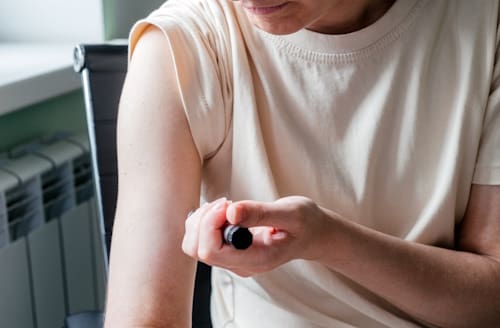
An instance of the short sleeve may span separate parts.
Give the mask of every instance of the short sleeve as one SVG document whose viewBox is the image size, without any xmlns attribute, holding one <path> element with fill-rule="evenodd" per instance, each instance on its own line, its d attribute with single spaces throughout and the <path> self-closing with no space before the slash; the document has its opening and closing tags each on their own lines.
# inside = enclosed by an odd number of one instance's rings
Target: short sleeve
<svg viewBox="0 0 500 328">
<path fill-rule="evenodd" d="M 499 36 L 497 32 L 497 46 L 493 76 L 489 97 L 483 121 L 483 126 L 481 135 L 479 151 L 473 178 L 473 183 L 477 184 L 496 185 L 500 185 L 500 61 Z"/>
<path fill-rule="evenodd" d="M 214 21 L 213 16 L 206 7 L 202 6 L 200 1 L 170 0 L 157 10 L 151 13 L 148 17 L 137 22 L 132 28 L 129 39 L 129 59 L 132 55 L 135 45 L 146 28 L 150 25 L 158 27 L 164 34 L 167 39 L 174 62 L 175 74 L 182 102 L 191 132 L 201 160 L 205 159 L 215 154 L 224 141 L 228 132 L 230 109 L 230 97 L 227 91 L 227 69 L 222 68 L 225 64 L 225 60 L 221 60 L 222 56 L 218 53 L 218 49 L 223 48 L 220 38 L 221 28 L 216 25 L 224 23 Z M 223 17 L 222 12 L 218 17 Z"/>
</svg>

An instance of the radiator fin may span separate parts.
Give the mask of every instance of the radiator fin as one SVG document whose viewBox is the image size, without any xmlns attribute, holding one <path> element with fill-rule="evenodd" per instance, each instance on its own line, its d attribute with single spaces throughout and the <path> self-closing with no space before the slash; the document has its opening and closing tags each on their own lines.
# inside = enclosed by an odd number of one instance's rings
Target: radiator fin
<svg viewBox="0 0 500 328">
<path fill-rule="evenodd" d="M 14 241 L 29 234 L 33 230 L 40 226 L 44 219 L 41 209 L 40 188 L 40 180 L 36 177 L 10 190 L 5 193 L 5 194 L 10 240 Z"/>
<path fill-rule="evenodd" d="M 3 160 L 0 164 L 0 249 L 14 241 L 29 234 L 45 222 L 58 218 L 78 205 L 92 199 L 94 192 L 94 188 L 88 142 L 82 134 L 71 139 L 53 138 L 50 143 L 34 142 L 29 146 L 22 145 L 17 147 L 18 151 L 11 151 L 9 155 L 18 157 Z"/>
</svg>

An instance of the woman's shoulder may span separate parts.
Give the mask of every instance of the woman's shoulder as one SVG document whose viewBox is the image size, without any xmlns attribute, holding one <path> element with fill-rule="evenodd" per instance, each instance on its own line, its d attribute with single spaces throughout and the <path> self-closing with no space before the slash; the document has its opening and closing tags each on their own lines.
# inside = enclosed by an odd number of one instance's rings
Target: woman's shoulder
<svg viewBox="0 0 500 328">
<path fill-rule="evenodd" d="M 228 0 L 168 0 L 159 8 L 151 13 L 146 19 L 153 20 L 167 24 L 179 24 L 185 27 L 197 28 L 201 30 L 214 29 L 218 29 L 222 26 L 237 22 L 237 15 L 236 15 L 233 2 Z"/>
</svg>

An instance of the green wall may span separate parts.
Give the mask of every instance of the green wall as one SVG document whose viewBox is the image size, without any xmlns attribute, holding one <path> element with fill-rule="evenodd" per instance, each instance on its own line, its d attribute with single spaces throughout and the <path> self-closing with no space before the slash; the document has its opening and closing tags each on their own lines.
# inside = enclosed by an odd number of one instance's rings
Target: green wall
<svg viewBox="0 0 500 328">
<path fill-rule="evenodd" d="M 103 0 L 104 21 L 105 39 L 110 40 L 120 38 L 127 38 L 131 27 L 137 20 L 146 16 L 152 11 L 160 6 L 166 0 Z"/>
<path fill-rule="evenodd" d="M 37 104 L 26 107 L 4 115 L 0 116 L 0 153 L 19 143 L 25 142 L 44 135 L 59 131 L 81 132 L 86 131 L 86 122 L 82 90 L 77 90 Z"/>
</svg>

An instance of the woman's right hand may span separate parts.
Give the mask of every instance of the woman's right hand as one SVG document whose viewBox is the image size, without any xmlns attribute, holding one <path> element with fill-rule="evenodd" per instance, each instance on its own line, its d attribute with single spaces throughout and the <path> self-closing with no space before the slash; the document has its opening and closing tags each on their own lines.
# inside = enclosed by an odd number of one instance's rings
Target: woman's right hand
<svg viewBox="0 0 500 328">
<path fill-rule="evenodd" d="M 298 258 L 312 260 L 319 259 L 325 248 L 323 242 L 330 238 L 333 227 L 334 219 L 331 212 L 323 210 L 308 198 L 297 196 L 292 196 L 280 199 L 274 202 L 241 201 L 232 203 L 223 198 L 204 205 L 187 218 L 185 226 L 186 230 L 182 245 L 184 252 L 194 258 L 210 265 L 222 267 L 232 271 L 242 276 L 250 276 L 271 270 L 291 260 Z M 247 250 L 239 250 L 225 243 L 223 239 L 223 230 L 228 223 L 249 227 L 253 235 L 253 243 Z"/>
</svg>

